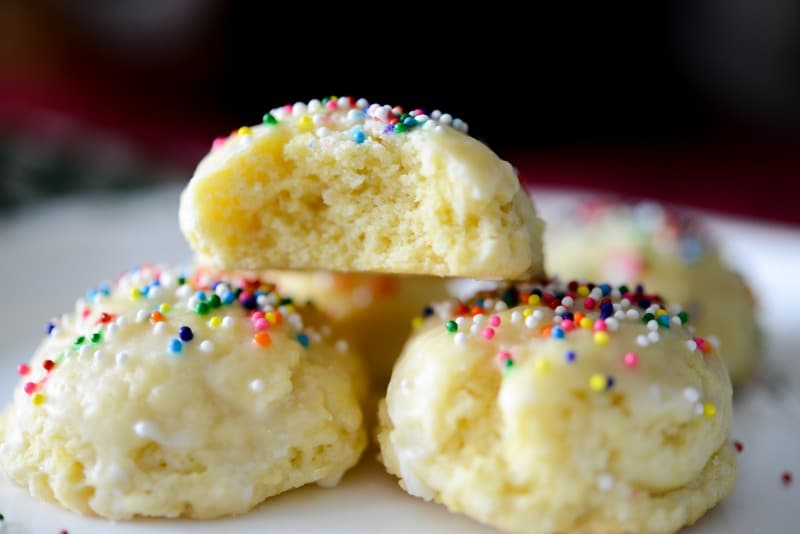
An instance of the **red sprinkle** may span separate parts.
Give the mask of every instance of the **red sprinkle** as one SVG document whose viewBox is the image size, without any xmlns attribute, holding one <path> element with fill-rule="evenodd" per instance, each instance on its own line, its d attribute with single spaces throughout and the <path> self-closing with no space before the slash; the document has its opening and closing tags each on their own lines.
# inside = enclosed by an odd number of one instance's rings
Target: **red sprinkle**
<svg viewBox="0 0 800 534">
<path fill-rule="evenodd" d="M 781 476 L 781 479 L 784 486 L 787 486 L 791 484 L 793 480 L 793 474 L 789 471 L 784 471 Z"/>
<path fill-rule="evenodd" d="M 36 391 L 37 385 L 32 382 L 28 382 L 24 384 L 23 389 L 26 394 L 31 395 Z"/>
<path fill-rule="evenodd" d="M 17 371 L 20 376 L 24 376 L 28 374 L 30 371 L 30 367 L 26 364 L 23 363 L 18 365 L 17 370 Z"/>
<path fill-rule="evenodd" d="M 105 324 L 109 323 L 113 320 L 114 316 L 106 312 L 102 312 L 99 319 L 97 324 Z"/>
<path fill-rule="evenodd" d="M 738 441 L 734 441 L 733 444 L 734 447 L 737 453 L 741 453 L 743 450 L 743 445 L 742 443 Z"/>
<path fill-rule="evenodd" d="M 44 361 L 42 365 L 45 370 L 50 371 L 55 367 L 55 362 L 49 359 Z"/>
</svg>

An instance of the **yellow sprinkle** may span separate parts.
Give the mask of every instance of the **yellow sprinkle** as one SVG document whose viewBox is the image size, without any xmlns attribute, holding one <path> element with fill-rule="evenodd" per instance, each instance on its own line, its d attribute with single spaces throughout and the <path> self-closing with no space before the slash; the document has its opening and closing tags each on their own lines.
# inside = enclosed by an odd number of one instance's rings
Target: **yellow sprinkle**
<svg viewBox="0 0 800 534">
<path fill-rule="evenodd" d="M 609 340 L 609 336 L 607 332 L 603 331 L 599 331 L 594 333 L 594 342 L 599 345 L 603 345 L 607 344 Z"/>
<path fill-rule="evenodd" d="M 531 308 L 525 308 L 522 313 L 523 317 L 527 317 L 526 318 L 532 315 L 533 311 Z"/>
<path fill-rule="evenodd" d="M 657 318 L 667 314 L 667 311 L 663 309 L 660 309 L 655 312 L 655 317 Z"/>
<path fill-rule="evenodd" d="M 541 358 L 540 358 L 535 361 L 535 367 L 537 371 L 544 372 L 550 370 L 551 366 L 551 364 L 549 360 Z"/>
<path fill-rule="evenodd" d="M 528 304 L 531 305 L 537 305 L 539 304 L 541 300 L 539 296 L 535 294 L 531 294 L 528 299 Z"/>
<path fill-rule="evenodd" d="M 424 321 L 423 317 L 417 316 L 412 319 L 411 323 L 412 329 L 416 330 L 417 329 L 422 325 Z"/>
<path fill-rule="evenodd" d="M 703 412 L 706 417 L 713 417 L 716 413 L 716 406 L 712 403 L 705 403 L 703 407 Z"/>
<path fill-rule="evenodd" d="M 295 311 L 295 306 L 292 304 L 287 304 L 282 307 L 282 309 L 287 313 L 291 313 Z"/>
<path fill-rule="evenodd" d="M 313 122 L 311 118 L 307 115 L 303 115 L 298 121 L 298 128 L 302 131 L 310 131 L 313 127 Z"/>
<path fill-rule="evenodd" d="M 277 322 L 277 317 L 275 313 L 271 311 L 265 314 L 265 317 L 271 325 L 275 325 Z"/>
<path fill-rule="evenodd" d="M 578 288 L 577 292 L 578 296 L 583 297 L 584 297 L 588 296 L 590 292 L 587 286 L 582 285 Z"/>
<path fill-rule="evenodd" d="M 141 296 L 141 294 L 139 290 L 135 288 L 132 288 L 129 293 L 131 300 L 138 300 Z"/>
<path fill-rule="evenodd" d="M 171 306 L 167 303 L 163 303 L 159 306 L 159 310 L 163 315 L 163 313 L 167 313 L 171 311 L 172 310 Z"/>
<path fill-rule="evenodd" d="M 585 317 L 581 319 L 580 324 L 581 328 L 588 330 L 592 329 L 593 325 L 593 320 L 587 317 Z"/>
<path fill-rule="evenodd" d="M 249 135 L 253 132 L 252 131 L 249 127 L 245 126 L 238 128 L 238 135 Z"/>
<path fill-rule="evenodd" d="M 208 321 L 208 325 L 212 328 L 216 328 L 220 326 L 222 322 L 221 318 L 218 316 L 214 316 Z"/>
<path fill-rule="evenodd" d="M 605 375 L 598 373 L 592 375 L 589 380 L 589 385 L 590 389 L 596 392 L 602 392 L 606 390 L 607 383 L 607 379 Z"/>
<path fill-rule="evenodd" d="M 37 406 L 41 405 L 45 402 L 46 398 L 44 394 L 40 393 L 34 393 L 31 398 L 33 404 Z"/>
</svg>

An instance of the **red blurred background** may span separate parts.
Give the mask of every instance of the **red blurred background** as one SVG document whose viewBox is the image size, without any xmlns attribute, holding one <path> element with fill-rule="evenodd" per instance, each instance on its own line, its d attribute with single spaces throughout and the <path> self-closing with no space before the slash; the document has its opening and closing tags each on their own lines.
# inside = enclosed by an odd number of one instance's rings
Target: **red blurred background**
<svg viewBox="0 0 800 534">
<path fill-rule="evenodd" d="M 319 11 L 305 7 L 281 14 L 263 3 L 214 0 L 113 1 L 9 0 L 0 3 L 0 207 L 11 208 L 41 197 L 81 190 L 137 186 L 165 180 L 187 180 L 215 136 L 258 121 L 264 111 L 281 104 L 333 94 L 349 94 L 384 103 L 444 110 L 469 122 L 471 134 L 483 139 L 520 169 L 520 175 L 528 184 L 587 188 L 653 198 L 775 221 L 800 223 L 796 200 L 800 187 L 800 21 L 797 2 L 729 0 L 652 4 L 645 10 L 599 8 L 594 12 L 533 13 L 518 11 L 459 13 L 462 23 L 426 14 L 380 13 L 341 6 Z"/>
</svg>

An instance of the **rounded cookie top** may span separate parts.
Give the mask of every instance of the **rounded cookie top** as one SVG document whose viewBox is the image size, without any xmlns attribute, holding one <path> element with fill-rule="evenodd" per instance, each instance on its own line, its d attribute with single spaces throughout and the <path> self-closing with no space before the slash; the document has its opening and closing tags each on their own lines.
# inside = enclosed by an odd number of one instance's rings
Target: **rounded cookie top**
<svg viewBox="0 0 800 534">
<path fill-rule="evenodd" d="M 541 274 L 541 222 L 511 167 L 480 142 L 466 134 L 467 124 L 446 114 L 379 105 L 344 97 L 285 106 L 266 113 L 261 125 L 240 128 L 229 137 L 215 141 L 213 150 L 200 164 L 181 198 L 180 219 L 182 230 L 195 251 L 218 267 L 244 269 L 318 269 L 503 279 L 527 279 Z"/>
<path fill-rule="evenodd" d="M 731 419 L 731 386 L 724 365 L 709 342 L 693 334 L 686 314 L 638 287 L 553 282 L 547 285 L 513 285 L 480 295 L 468 302 L 448 301 L 434 305 L 431 314 L 412 337 L 396 365 L 381 412 L 380 444 L 384 462 L 412 494 L 444 503 L 449 508 L 511 531 L 530 532 L 671 532 L 694 520 L 733 489 L 736 462 L 726 437 Z"/>
<path fill-rule="evenodd" d="M 314 481 L 335 480 L 357 461 L 365 445 L 360 404 L 367 390 L 359 359 L 343 343 L 331 338 L 322 318 L 260 280 L 234 276 L 209 276 L 205 272 L 147 265 L 124 274 L 115 283 L 102 284 L 77 301 L 75 311 L 47 323 L 47 337 L 29 362 L 17 368 L 22 377 L 11 406 L 3 416 L 0 464 L 13 480 L 30 488 L 33 494 L 81 512 L 122 519 L 137 516 L 175 516 L 210 517 L 245 512 L 269 496 Z"/>
</svg>

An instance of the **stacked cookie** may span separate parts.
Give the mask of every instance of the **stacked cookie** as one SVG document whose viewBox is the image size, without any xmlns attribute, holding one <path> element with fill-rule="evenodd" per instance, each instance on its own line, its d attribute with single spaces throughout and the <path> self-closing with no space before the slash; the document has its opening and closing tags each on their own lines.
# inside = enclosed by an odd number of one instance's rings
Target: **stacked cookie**
<svg viewBox="0 0 800 534">
<path fill-rule="evenodd" d="M 198 266 L 184 272 L 151 265 L 126 274 L 114 285 L 96 289 L 79 302 L 74 314 L 58 319 L 29 366 L 1 427 L 0 461 L 7 472 L 35 494 L 80 511 L 118 518 L 147 515 L 208 517 L 243 512 L 269 496 L 309 482 L 331 483 L 358 460 L 365 443 L 366 374 L 381 397 L 378 434 L 382 461 L 409 492 L 503 529 L 530 532 L 671 532 L 695 520 L 732 490 L 737 469 L 727 437 L 731 416 L 731 383 L 713 343 L 694 332 L 687 314 L 637 285 L 550 281 L 543 274 L 542 223 L 510 165 L 466 133 L 466 124 L 448 115 L 374 105 L 344 97 L 279 107 L 264 115 L 263 123 L 217 140 L 181 196 L 180 227 L 197 254 Z M 445 299 L 447 280 L 457 276 L 499 281 L 498 289 L 465 300 Z"/>
</svg>

